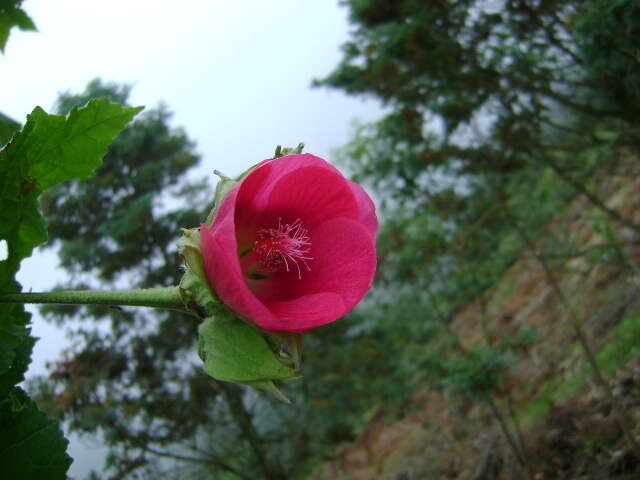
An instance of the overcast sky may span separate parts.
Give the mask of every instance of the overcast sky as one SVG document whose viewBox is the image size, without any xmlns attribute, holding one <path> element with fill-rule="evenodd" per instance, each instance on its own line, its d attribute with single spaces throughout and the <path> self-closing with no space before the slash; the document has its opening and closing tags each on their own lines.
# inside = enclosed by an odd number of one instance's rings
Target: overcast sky
<svg viewBox="0 0 640 480">
<path fill-rule="evenodd" d="M 340 59 L 339 46 L 348 36 L 347 11 L 337 5 L 337 0 L 247 0 L 243 1 L 187 0 L 176 2 L 153 0 L 112 0 L 108 2 L 87 0 L 26 0 L 22 5 L 38 26 L 38 33 L 12 31 L 4 56 L 0 56 L 0 90 L 3 94 L 0 111 L 21 122 L 37 104 L 49 112 L 59 92 L 67 90 L 79 92 L 95 77 L 132 84 L 131 104 L 153 106 L 163 100 L 175 114 L 173 124 L 184 127 L 203 157 L 201 167 L 189 177 L 209 175 L 215 167 L 231 176 L 271 155 L 276 144 L 292 146 L 304 140 L 306 151 L 330 159 L 330 150 L 348 141 L 352 119 L 371 120 L 381 115 L 378 103 L 347 97 L 339 92 L 310 88 L 311 80 L 329 73 Z M 65 278 L 57 268 L 57 256 L 37 253 L 24 262 L 18 277 L 25 290 L 44 291 Z M 42 339 L 36 344 L 29 375 L 45 373 L 45 361 L 53 360 L 71 340 L 54 326 L 47 324 L 35 313 L 32 331 Z M 101 469 L 101 450 L 93 451 L 71 436 L 70 454 L 76 458 L 69 473 L 80 479 L 90 468 Z"/>
</svg>

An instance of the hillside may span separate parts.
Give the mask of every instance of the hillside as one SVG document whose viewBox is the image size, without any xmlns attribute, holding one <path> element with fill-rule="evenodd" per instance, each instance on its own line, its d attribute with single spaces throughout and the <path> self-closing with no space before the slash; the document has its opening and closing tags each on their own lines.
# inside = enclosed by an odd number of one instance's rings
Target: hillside
<svg viewBox="0 0 640 480">
<path fill-rule="evenodd" d="M 518 259 L 484 295 L 455 315 L 450 328 L 460 337 L 465 348 L 510 341 L 518 354 L 515 365 L 491 395 L 521 447 L 529 475 L 518 465 L 494 415 L 485 403 L 467 401 L 458 395 L 430 387 L 428 378 L 401 409 L 379 406 L 355 442 L 342 445 L 326 463 L 316 469 L 311 479 L 438 479 L 479 480 L 532 478 L 538 480 L 563 479 L 640 479 L 640 454 L 630 447 L 615 420 L 612 402 L 594 379 L 583 349 L 579 344 L 574 321 L 581 325 L 629 428 L 640 439 L 640 253 L 639 232 L 611 221 L 583 195 L 577 195 L 564 211 L 557 214 L 534 241 L 535 251 L 525 248 Z M 615 172 L 613 167 L 591 187 L 607 206 L 635 222 L 640 222 L 640 184 L 638 158 L 621 154 Z M 555 286 L 540 260 L 544 260 L 556 282 Z"/>
</svg>

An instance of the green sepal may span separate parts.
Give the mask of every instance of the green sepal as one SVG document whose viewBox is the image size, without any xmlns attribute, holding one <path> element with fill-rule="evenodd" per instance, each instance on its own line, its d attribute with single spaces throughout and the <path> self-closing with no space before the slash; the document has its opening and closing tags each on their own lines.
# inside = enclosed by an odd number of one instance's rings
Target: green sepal
<svg viewBox="0 0 640 480">
<path fill-rule="evenodd" d="M 217 297 L 210 287 L 206 274 L 201 249 L 200 234 L 199 229 L 183 229 L 183 234 L 178 243 L 179 250 L 185 262 L 186 270 L 184 275 L 179 284 L 181 293 L 186 305 L 191 307 L 196 313 L 200 314 L 205 313 L 201 316 L 210 316 L 217 312 L 221 304 Z"/>
<path fill-rule="evenodd" d="M 275 340 L 287 351 L 290 356 L 294 369 L 299 370 L 302 357 L 303 343 L 303 337 L 302 333 L 282 331 L 267 331 L 266 333 Z"/>
<path fill-rule="evenodd" d="M 238 181 L 230 178 L 215 170 L 214 172 L 219 178 L 214 194 L 214 198 L 212 210 L 210 212 L 207 217 L 206 224 L 211 226 L 220 207 L 224 198 L 231 189 Z"/>
<path fill-rule="evenodd" d="M 286 399 L 273 383 L 277 380 L 293 380 L 297 378 L 297 373 L 286 364 L 286 360 L 281 358 L 272 350 L 260 331 L 241 320 L 234 317 L 232 313 L 225 313 L 221 312 L 215 317 L 209 317 L 199 326 L 199 354 L 204 363 L 204 371 L 217 380 L 244 384 L 269 391 L 282 400 Z"/>
<path fill-rule="evenodd" d="M 179 286 L 181 295 L 188 309 L 194 312 L 200 316 L 206 316 L 211 314 L 217 310 L 220 304 L 216 298 L 211 292 L 208 286 L 195 274 L 191 270 L 187 270 L 181 280 Z"/>
<path fill-rule="evenodd" d="M 279 400 L 285 403 L 290 404 L 292 403 L 275 384 L 273 381 L 261 381 L 259 382 L 244 382 L 245 385 L 249 386 L 273 395 Z M 294 380 L 300 377 L 293 377 Z"/>
<path fill-rule="evenodd" d="M 280 145 L 276 145 L 274 156 L 271 158 L 274 159 L 284 156 L 295 154 L 301 154 L 304 148 L 304 143 L 300 142 L 296 147 L 283 147 Z"/>
</svg>

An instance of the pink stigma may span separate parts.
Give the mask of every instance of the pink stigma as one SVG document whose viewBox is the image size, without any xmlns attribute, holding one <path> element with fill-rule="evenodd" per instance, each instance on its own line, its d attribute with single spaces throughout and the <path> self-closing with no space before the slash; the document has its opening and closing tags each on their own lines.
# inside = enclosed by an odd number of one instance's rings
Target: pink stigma
<svg viewBox="0 0 640 480">
<path fill-rule="evenodd" d="M 258 256 L 265 270 L 269 272 L 290 271 L 289 263 L 292 262 L 296 267 L 298 271 L 298 278 L 301 279 L 301 271 L 299 261 L 306 267 L 307 271 L 311 270 L 306 260 L 314 259 L 309 256 L 311 244 L 307 229 L 303 227 L 301 220 L 297 219 L 291 224 L 282 225 L 281 218 L 279 218 L 278 229 L 260 229 L 257 233 L 257 239 L 254 245 L 254 251 Z"/>
</svg>

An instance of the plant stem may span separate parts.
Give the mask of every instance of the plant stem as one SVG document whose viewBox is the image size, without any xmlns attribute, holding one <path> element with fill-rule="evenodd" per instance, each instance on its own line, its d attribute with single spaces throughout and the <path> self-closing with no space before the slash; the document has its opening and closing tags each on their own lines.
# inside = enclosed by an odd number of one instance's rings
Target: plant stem
<svg viewBox="0 0 640 480">
<path fill-rule="evenodd" d="M 0 303 L 43 304 L 95 305 L 124 306 L 133 306 L 172 309 L 187 311 L 178 286 L 171 287 L 114 291 L 86 290 L 73 291 L 69 290 L 64 290 L 40 293 L 0 293 Z"/>
</svg>

